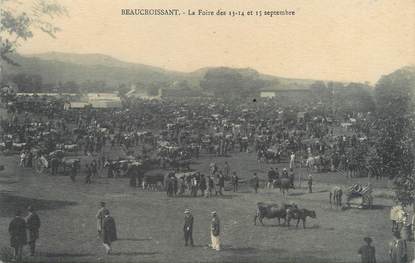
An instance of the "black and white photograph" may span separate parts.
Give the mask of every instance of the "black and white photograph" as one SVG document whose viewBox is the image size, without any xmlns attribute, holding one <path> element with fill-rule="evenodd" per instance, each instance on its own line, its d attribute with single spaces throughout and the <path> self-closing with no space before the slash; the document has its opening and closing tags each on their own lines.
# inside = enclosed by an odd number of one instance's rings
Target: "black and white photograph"
<svg viewBox="0 0 415 263">
<path fill-rule="evenodd" d="M 0 263 L 118 263 L 131 262 L 170 263 L 415 263 L 415 2 L 410 0 L 206 0 L 0 0 Z"/>
</svg>

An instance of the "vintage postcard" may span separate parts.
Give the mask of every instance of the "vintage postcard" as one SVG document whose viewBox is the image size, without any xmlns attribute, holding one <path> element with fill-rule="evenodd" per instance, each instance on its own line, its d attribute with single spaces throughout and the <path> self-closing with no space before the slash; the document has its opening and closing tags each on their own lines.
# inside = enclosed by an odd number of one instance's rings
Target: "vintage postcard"
<svg viewBox="0 0 415 263">
<path fill-rule="evenodd" d="M 415 202 L 415 2 L 411 0 L 173 0 L 0 0 L 0 263 L 19 262 L 133 262 L 358 263 L 414 263 Z"/>
</svg>

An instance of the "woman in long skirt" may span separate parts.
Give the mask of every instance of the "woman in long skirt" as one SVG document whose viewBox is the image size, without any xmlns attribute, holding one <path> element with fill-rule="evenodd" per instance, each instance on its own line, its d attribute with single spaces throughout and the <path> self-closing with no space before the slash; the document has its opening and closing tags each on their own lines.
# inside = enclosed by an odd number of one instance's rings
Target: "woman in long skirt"
<svg viewBox="0 0 415 263">
<path fill-rule="evenodd" d="M 211 248 L 214 249 L 220 252 L 221 247 L 220 234 L 220 221 L 218 216 L 217 215 L 216 211 L 212 212 L 211 231 L 211 243 L 212 241 Z"/>
</svg>

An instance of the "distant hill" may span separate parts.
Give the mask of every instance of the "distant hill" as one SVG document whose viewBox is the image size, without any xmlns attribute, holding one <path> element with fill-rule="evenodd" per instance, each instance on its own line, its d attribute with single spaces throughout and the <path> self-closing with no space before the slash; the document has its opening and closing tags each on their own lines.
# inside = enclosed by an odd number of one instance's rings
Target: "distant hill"
<svg viewBox="0 0 415 263">
<path fill-rule="evenodd" d="M 88 81 L 105 81 L 108 86 L 116 87 L 121 84 L 134 84 L 139 82 L 145 85 L 152 83 L 170 83 L 187 80 L 191 87 L 198 87 L 200 81 L 208 70 L 213 68 L 204 68 L 188 73 L 166 70 L 161 68 L 135 63 L 125 62 L 106 55 L 98 54 L 78 54 L 54 52 L 29 55 L 22 55 L 14 54 L 13 59 L 21 66 L 6 65 L 5 70 L 6 74 L 26 73 L 27 74 L 40 75 L 44 83 L 56 83 L 61 82 L 74 81 L 81 84 Z M 262 74 L 251 68 L 245 68 L 241 69 L 236 69 L 240 74 L 247 75 L 254 74 L 263 79 L 272 81 L 276 84 L 269 88 L 295 88 L 308 86 L 315 81 L 313 80 L 291 79 Z"/>
<path fill-rule="evenodd" d="M 85 55 L 58 53 L 48 53 L 44 54 L 28 56 L 14 55 L 13 60 L 17 62 L 20 66 L 6 65 L 5 70 L 7 74 L 15 74 L 21 72 L 29 74 L 36 74 L 41 76 L 44 83 L 52 83 L 72 81 L 80 83 L 88 81 L 104 81 L 110 86 L 117 86 L 122 83 L 132 83 L 141 82 L 145 84 L 157 82 L 169 82 L 178 79 L 184 78 L 186 74 L 167 71 L 159 68 L 137 64 L 127 63 L 117 60 L 107 56 L 99 55 Z"/>
</svg>

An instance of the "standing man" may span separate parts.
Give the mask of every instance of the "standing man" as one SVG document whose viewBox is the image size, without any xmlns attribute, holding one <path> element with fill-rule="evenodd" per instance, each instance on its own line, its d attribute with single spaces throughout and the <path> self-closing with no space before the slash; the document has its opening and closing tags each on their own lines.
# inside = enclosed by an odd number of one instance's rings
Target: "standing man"
<svg viewBox="0 0 415 263">
<path fill-rule="evenodd" d="M 375 248 L 375 247 L 371 245 L 372 241 L 373 240 L 369 237 L 366 237 L 363 239 L 366 244 L 359 248 L 358 253 L 359 254 L 361 255 L 361 262 L 364 263 L 376 263 Z"/>
<path fill-rule="evenodd" d="M 295 189 L 294 182 L 295 176 L 294 169 L 292 168 L 290 168 L 290 172 L 289 177 L 292 188 Z"/>
<path fill-rule="evenodd" d="M 225 178 L 223 174 L 222 173 L 221 171 L 219 174 L 218 183 L 218 187 L 219 193 L 222 197 L 223 194 L 225 182 Z"/>
<path fill-rule="evenodd" d="M 211 248 L 216 250 L 219 251 L 220 251 L 221 247 L 220 234 L 220 221 L 216 211 L 213 211 L 212 213 L 211 228 Z"/>
<path fill-rule="evenodd" d="M 408 262 L 407 249 L 407 245 L 405 241 L 400 238 L 400 235 L 398 231 L 394 232 L 394 240 L 390 242 L 389 246 L 390 248 L 389 253 L 391 261 L 389 262 L 394 263 L 406 263 Z"/>
<path fill-rule="evenodd" d="M 201 195 L 202 197 L 205 196 L 205 192 L 207 188 L 207 181 L 204 174 L 201 174 L 200 178 L 199 187 L 200 191 L 201 189 Z"/>
<path fill-rule="evenodd" d="M 231 180 L 233 187 L 233 192 L 237 192 L 238 190 L 238 185 L 239 179 L 236 173 L 237 172 L 233 172 L 233 174 Z"/>
<path fill-rule="evenodd" d="M 412 224 L 411 222 L 412 228 L 412 237 L 414 241 L 415 239 L 415 205 L 414 208 L 412 219 Z"/>
<path fill-rule="evenodd" d="M 103 223 L 105 215 L 104 216 L 105 211 L 109 211 L 108 210 L 105 206 L 106 206 L 105 202 L 100 202 L 100 207 L 96 215 L 97 221 L 97 228 L 98 236 L 100 236 L 102 232 L 103 227 Z"/>
<path fill-rule="evenodd" d="M 91 174 L 93 177 L 97 177 L 98 175 L 98 165 L 96 160 L 94 159 L 91 164 L 90 166 L 91 170 Z"/>
<path fill-rule="evenodd" d="M 71 172 L 70 177 L 73 183 L 74 182 L 76 181 L 77 171 L 77 166 L 76 162 L 73 162 L 71 168 Z"/>
<path fill-rule="evenodd" d="M 85 184 L 91 184 L 92 171 L 90 166 L 87 163 L 86 165 L 86 173 L 85 180 Z"/>
<path fill-rule="evenodd" d="M 165 182 L 166 186 L 166 192 L 168 197 L 171 197 L 173 192 L 173 184 L 171 178 L 171 174 L 170 172 L 166 178 Z"/>
<path fill-rule="evenodd" d="M 230 167 L 227 161 L 225 161 L 224 170 L 223 168 L 224 172 L 225 178 L 229 178 L 231 169 L 230 168 Z"/>
<path fill-rule="evenodd" d="M 183 227 L 184 232 L 185 246 L 188 246 L 188 242 L 190 241 L 190 244 L 193 248 L 194 244 L 192 234 L 193 229 L 193 225 L 194 219 L 191 213 L 190 209 L 186 209 L 184 213 L 185 214 L 184 221 L 184 229 Z"/>
<path fill-rule="evenodd" d="M 29 233 L 29 237 L 30 255 L 34 256 L 35 253 L 36 241 L 39 237 L 39 230 L 41 223 L 40 219 L 36 212 L 34 211 L 33 207 L 29 206 L 28 209 L 28 213 L 29 213 L 26 219 L 26 225 Z"/>
<path fill-rule="evenodd" d="M 267 189 L 271 189 L 273 185 L 273 183 L 275 176 L 275 172 L 273 168 L 271 167 L 269 171 L 268 172 L 268 176 Z"/>
<path fill-rule="evenodd" d="M 10 242 L 11 246 L 14 250 L 14 258 L 17 262 L 21 262 L 22 258 L 22 253 L 23 247 L 27 242 L 26 228 L 26 224 L 25 220 L 21 217 L 21 211 L 19 210 L 15 212 L 15 216 L 10 223 L 9 226 L 8 230 L 10 235 Z"/>
<path fill-rule="evenodd" d="M 103 213 L 104 215 L 102 230 L 103 236 L 102 234 L 103 243 L 106 253 L 106 254 L 110 254 L 111 250 L 111 244 L 112 242 L 117 240 L 117 234 L 115 220 L 111 217 L 109 211 L 105 209 Z"/>
<path fill-rule="evenodd" d="M 309 174 L 308 179 L 308 185 L 309 193 L 312 193 L 312 187 L 313 181 L 312 176 L 313 175 Z"/>
<path fill-rule="evenodd" d="M 255 174 L 254 172 L 253 182 L 253 186 L 256 194 L 257 192 L 258 194 L 259 183 L 259 179 L 256 172 Z"/>
<path fill-rule="evenodd" d="M 212 195 L 214 187 L 214 181 L 212 177 L 213 177 L 212 175 L 207 177 L 207 188 L 206 197 L 208 198 L 212 197 Z"/>
<path fill-rule="evenodd" d="M 293 151 L 290 156 L 290 160 L 289 167 L 291 169 L 293 169 L 295 165 L 295 154 Z"/>
</svg>

